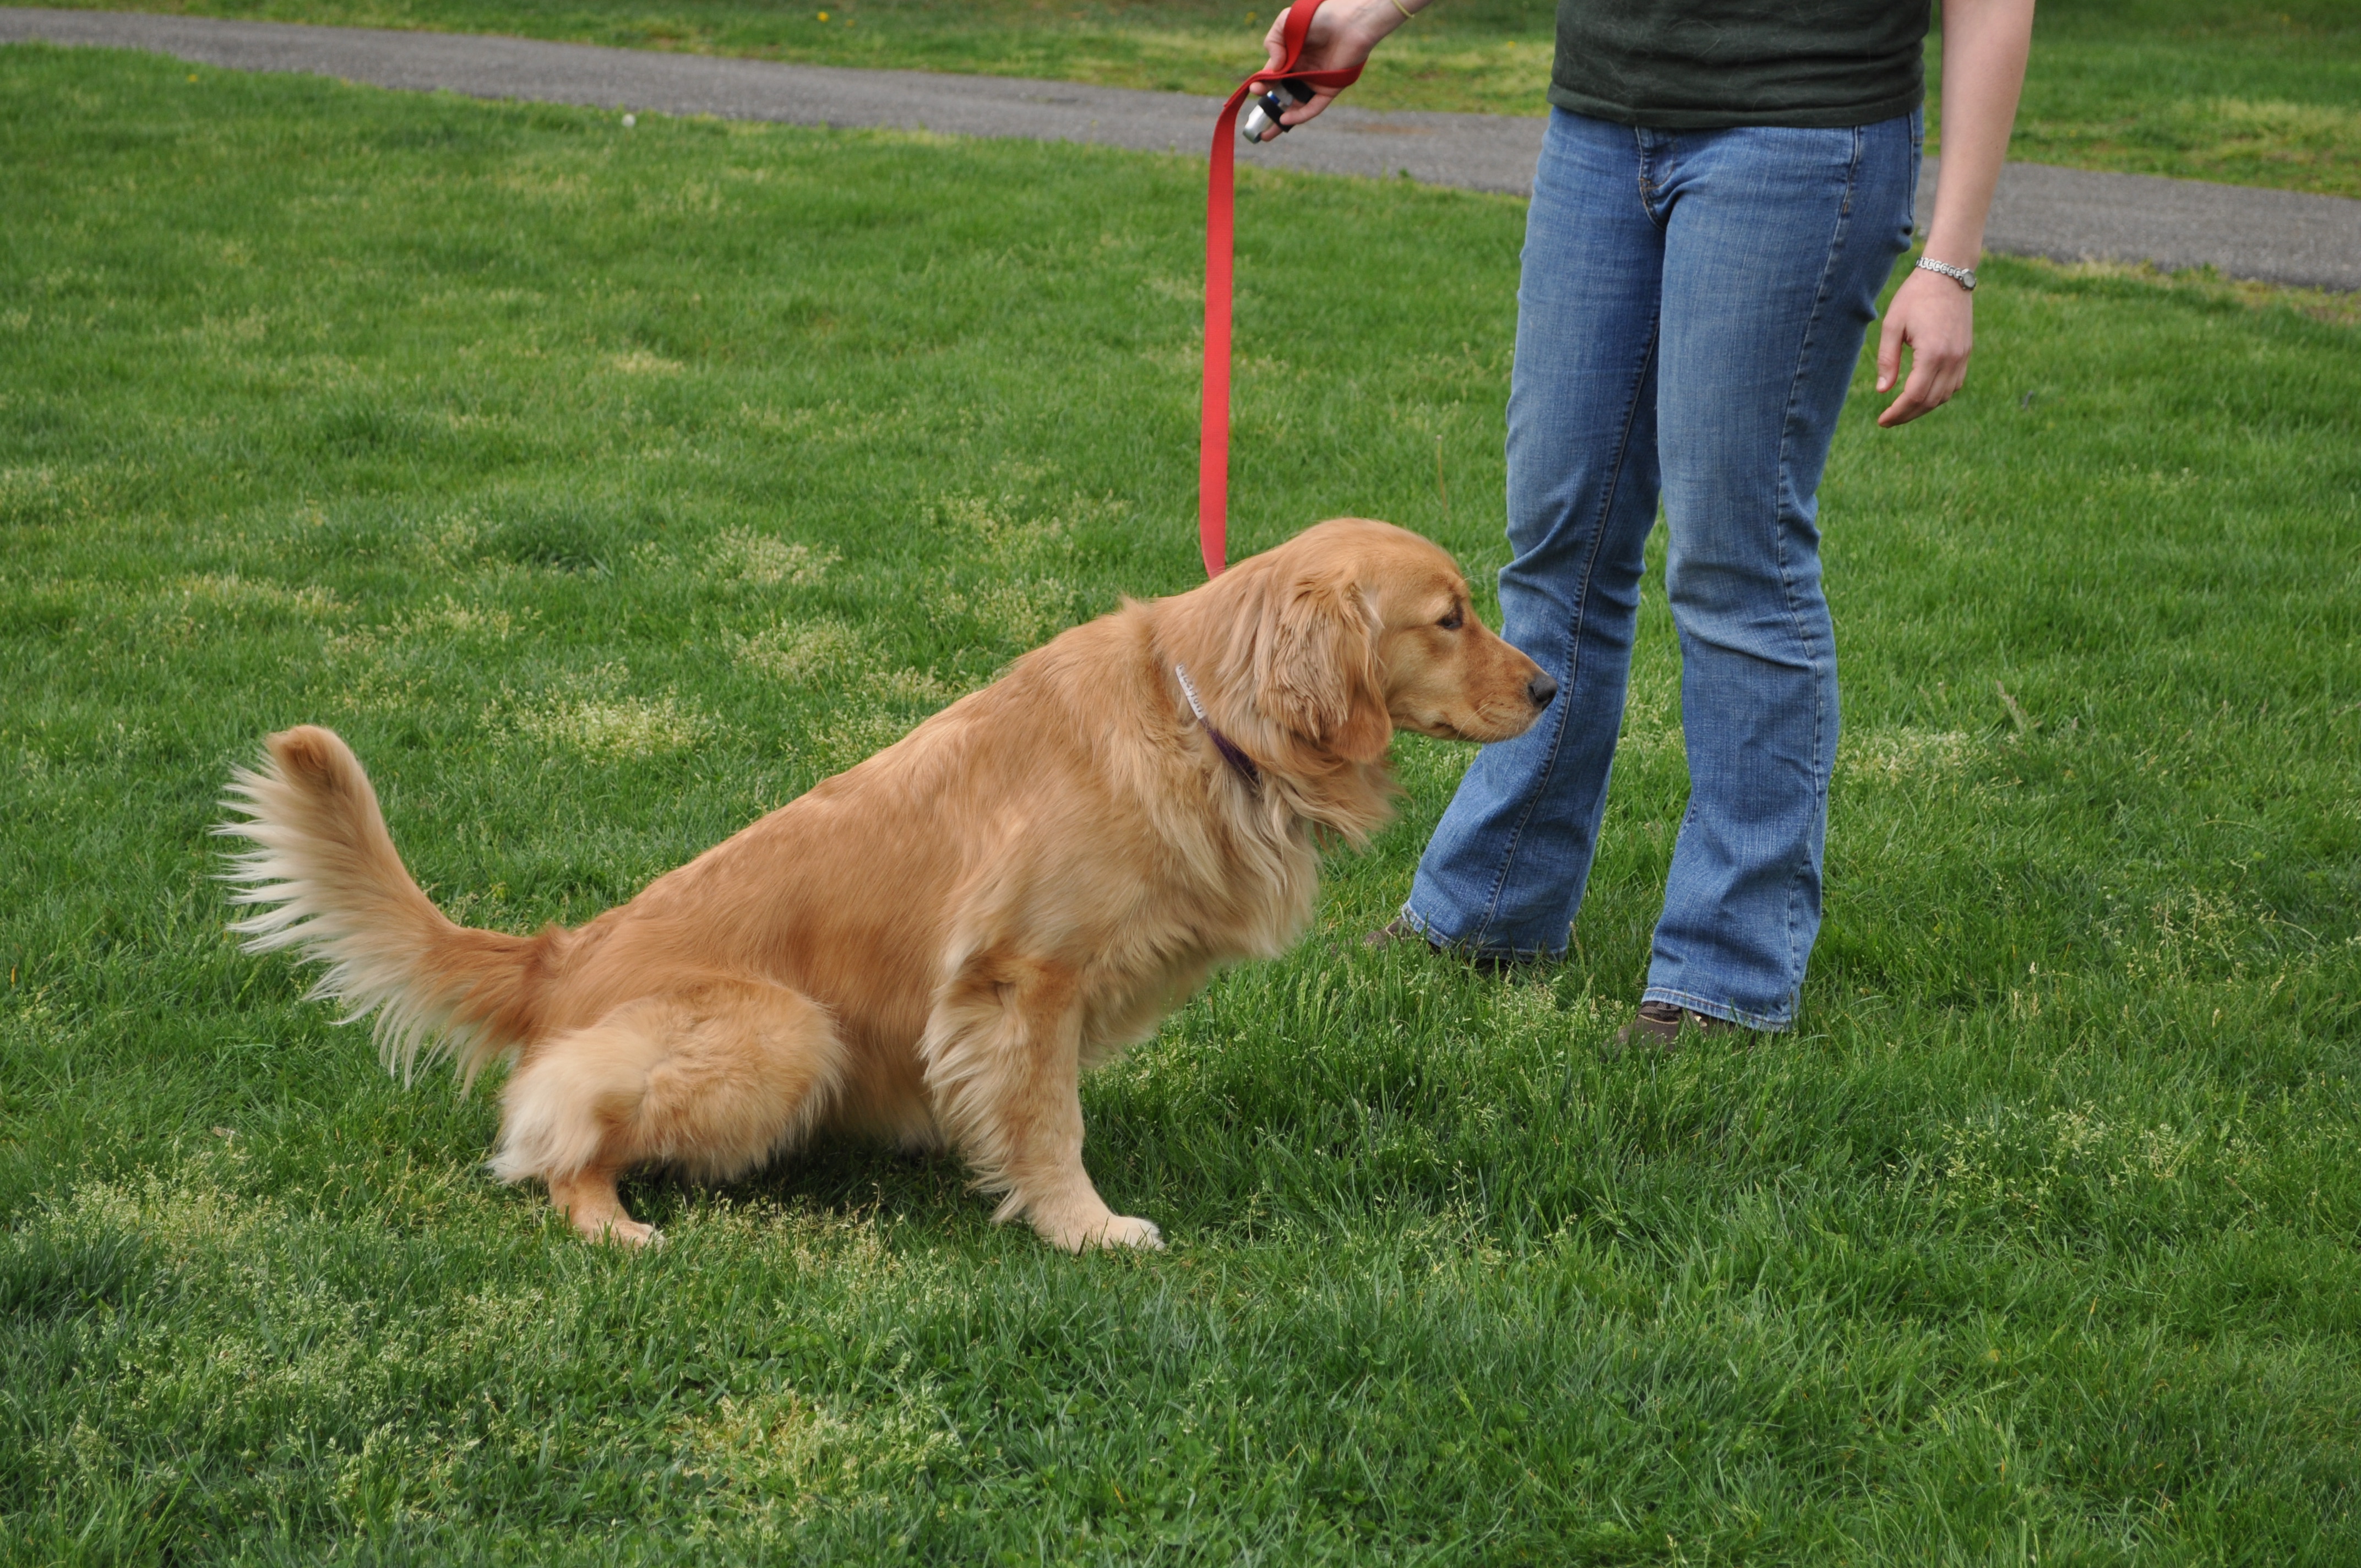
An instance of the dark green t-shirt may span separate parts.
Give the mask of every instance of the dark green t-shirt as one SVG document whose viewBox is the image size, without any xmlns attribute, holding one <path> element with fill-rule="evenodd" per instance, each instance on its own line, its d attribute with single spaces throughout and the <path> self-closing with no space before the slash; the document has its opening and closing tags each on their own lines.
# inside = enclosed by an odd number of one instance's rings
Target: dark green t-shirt
<svg viewBox="0 0 2361 1568">
<path fill-rule="evenodd" d="M 1635 126 L 1675 129 L 1754 125 L 1825 127 L 1871 124 L 1912 111 L 1924 98 L 1922 51 L 1930 15 L 1930 0 L 1559 0 L 1551 103 L 1577 113 Z"/>
</svg>

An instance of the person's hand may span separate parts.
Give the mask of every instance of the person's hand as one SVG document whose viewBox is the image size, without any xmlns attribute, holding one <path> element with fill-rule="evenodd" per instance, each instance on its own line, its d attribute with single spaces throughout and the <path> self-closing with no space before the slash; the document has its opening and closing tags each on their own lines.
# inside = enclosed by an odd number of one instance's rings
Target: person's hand
<svg viewBox="0 0 2361 1568">
<path fill-rule="evenodd" d="M 1879 349 L 1877 391 L 1891 390 L 1900 378 L 1904 346 L 1910 348 L 1910 367 L 1900 394 L 1877 417 L 1880 427 L 1894 427 L 1914 420 L 1948 401 L 1963 384 L 1972 345 L 1972 296 L 1949 278 L 1916 268 L 1897 291 L 1886 313 Z"/>
<path fill-rule="evenodd" d="M 1407 20 L 1391 0 L 1327 0 L 1312 17 L 1298 71 L 1351 68 L 1364 64 L 1378 42 Z M 1317 116 L 1337 95 L 1338 90 L 1318 90 L 1308 103 L 1290 108 L 1281 117 L 1281 124 L 1291 128 Z M 1283 5 L 1265 38 L 1268 66 L 1275 71 L 1285 61 L 1282 36 L 1287 9 Z M 1261 138 L 1268 142 L 1281 133 L 1276 127 Z"/>
</svg>

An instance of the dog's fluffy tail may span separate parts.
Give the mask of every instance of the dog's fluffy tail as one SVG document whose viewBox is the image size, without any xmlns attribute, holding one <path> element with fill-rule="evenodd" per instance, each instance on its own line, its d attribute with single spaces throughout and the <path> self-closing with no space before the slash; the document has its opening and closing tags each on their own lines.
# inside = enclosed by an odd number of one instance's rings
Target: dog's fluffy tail
<svg viewBox="0 0 2361 1568">
<path fill-rule="evenodd" d="M 305 725 L 269 737 L 261 770 L 236 769 L 225 805 L 247 817 L 214 829 L 255 846 L 235 856 L 226 879 L 245 885 L 232 899 L 259 911 L 230 926 L 253 953 L 291 947 L 329 965 L 311 993 L 345 1003 L 349 1022 L 375 1013 L 375 1037 L 385 1063 L 409 1080 L 421 1059 L 454 1058 L 465 1081 L 524 1042 L 535 1030 L 541 981 L 568 933 L 554 927 L 530 938 L 459 927 L 437 910 L 408 872 L 390 840 L 371 784 L 351 749 L 329 729 Z"/>
</svg>

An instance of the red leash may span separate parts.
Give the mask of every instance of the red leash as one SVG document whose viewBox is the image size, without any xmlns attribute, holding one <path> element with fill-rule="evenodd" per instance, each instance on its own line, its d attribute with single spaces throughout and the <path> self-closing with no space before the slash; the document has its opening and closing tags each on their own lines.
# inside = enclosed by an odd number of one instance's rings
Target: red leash
<svg viewBox="0 0 2361 1568">
<path fill-rule="evenodd" d="M 1282 24 L 1282 65 L 1255 72 L 1232 93 L 1218 117 L 1212 142 L 1207 207 L 1202 399 L 1201 426 L 1200 497 L 1201 551 L 1210 577 L 1224 569 L 1228 449 L 1231 406 L 1232 320 L 1235 124 L 1244 102 L 1261 85 L 1287 79 L 1319 89 L 1340 90 L 1357 81 L 1361 68 L 1296 71 L 1313 14 L 1323 0 L 1294 0 Z"/>
</svg>

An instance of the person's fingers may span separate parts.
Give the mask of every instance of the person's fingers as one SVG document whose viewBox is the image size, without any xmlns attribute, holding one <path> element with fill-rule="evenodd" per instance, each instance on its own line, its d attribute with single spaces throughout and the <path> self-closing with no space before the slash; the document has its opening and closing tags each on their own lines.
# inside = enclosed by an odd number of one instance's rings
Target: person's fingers
<svg viewBox="0 0 2361 1568">
<path fill-rule="evenodd" d="M 1929 408 L 1938 407 L 1951 400 L 1964 385 L 1966 371 L 1965 357 L 1946 360 L 1938 366 L 1928 393 Z"/>
<path fill-rule="evenodd" d="M 1901 416 L 1896 422 L 1906 422 L 1922 416 L 1937 406 L 1938 401 L 1934 395 L 1938 380 L 1935 367 L 1923 356 L 1915 355 L 1911 373 L 1905 384 L 1902 395 L 1896 399 L 1893 408 L 1901 410 Z"/>
<path fill-rule="evenodd" d="M 1889 428 L 1915 420 L 1934 406 L 1927 400 L 1935 382 L 1938 358 L 1924 346 L 1912 343 L 1909 368 L 1899 393 L 1879 415 L 1878 424 Z"/>
<path fill-rule="evenodd" d="M 1281 116 L 1282 123 L 1290 126 L 1299 126 L 1318 115 L 1338 95 L 1335 90 L 1317 91 L 1310 101 L 1289 111 Z"/>
<path fill-rule="evenodd" d="M 1264 39 L 1267 52 L 1266 70 L 1275 71 L 1283 64 L 1285 58 L 1283 30 L 1287 14 L 1286 8 L 1282 7 L 1273 21 Z M 1259 139 L 1265 142 L 1274 140 L 1281 132 L 1275 126 L 1265 132 Z M 1286 115 L 1281 115 L 1282 123 L 1292 124 Z"/>
<path fill-rule="evenodd" d="M 1965 293 L 1943 291 L 1944 284 L 1923 273 L 1905 280 L 1890 305 L 1881 338 L 1877 389 L 1884 392 L 1901 379 L 1901 391 L 1878 417 L 1878 425 L 1889 428 L 1913 421 L 1949 400 L 1963 386 L 1972 345 L 1972 307 Z M 1899 367 L 1906 346 L 1909 365 L 1905 377 Z"/>
<path fill-rule="evenodd" d="M 1381 32 L 1374 36 L 1338 21 L 1325 10 L 1312 16 L 1296 68 L 1304 71 L 1343 69 L 1363 64 Z M 1286 108 L 1279 116 L 1279 125 L 1291 129 L 1317 117 L 1337 96 L 1342 88 L 1316 90 L 1310 101 Z M 1277 72 L 1286 66 L 1284 30 L 1287 13 L 1282 11 L 1266 33 L 1267 71 Z M 1274 128 L 1261 139 L 1272 140 L 1279 132 Z"/>
<path fill-rule="evenodd" d="M 1882 428 L 1892 428 L 1910 422 L 1927 411 L 1920 403 L 1906 382 L 1902 393 L 1877 416 L 1877 424 Z"/>
<path fill-rule="evenodd" d="M 1877 357 L 1877 376 L 1875 389 L 1882 394 L 1893 387 L 1898 375 L 1905 338 L 1904 326 L 1899 311 L 1890 309 L 1883 321 Z"/>
<path fill-rule="evenodd" d="M 1948 401 L 1965 382 L 1966 356 L 1952 348 L 1921 348 L 1914 345 L 1909 373 L 1899 396 L 1878 416 L 1878 425 L 1889 428 L 1911 422 Z"/>
<path fill-rule="evenodd" d="M 1266 35 L 1267 70 L 1276 71 L 1286 62 L 1283 31 L 1289 11 L 1282 6 Z M 1316 115 L 1335 94 L 1329 93 L 1317 95 L 1311 103 L 1289 110 L 1280 116 L 1279 124 L 1290 128 Z M 1316 38 L 1307 35 L 1304 64 L 1317 52 Z M 1275 140 L 1281 131 L 1276 126 L 1258 138 L 1265 142 Z M 1315 33 L 1321 17 L 1314 16 Z"/>
<path fill-rule="evenodd" d="M 1282 128 L 1293 128 L 1316 116 L 1335 98 L 1336 92 L 1319 92 L 1307 103 L 1289 108 L 1280 116 L 1277 125 L 1267 130 L 1259 139 L 1264 142 L 1272 141 L 1282 133 Z M 1282 94 L 1282 103 L 1287 101 Z"/>
<path fill-rule="evenodd" d="M 1929 315 L 1939 315 L 1939 307 L 1929 306 L 1921 285 L 1926 275 L 1914 271 L 1897 289 L 1884 314 L 1880 340 L 1876 389 L 1881 392 L 1893 389 L 1901 379 L 1905 345 L 1908 346 L 1913 366 L 1925 354 L 1929 332 L 1927 323 Z"/>
</svg>

